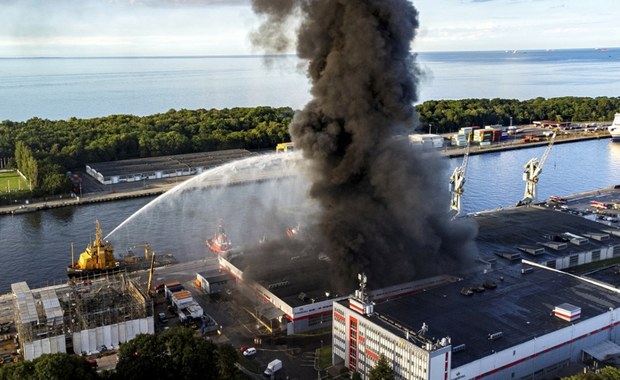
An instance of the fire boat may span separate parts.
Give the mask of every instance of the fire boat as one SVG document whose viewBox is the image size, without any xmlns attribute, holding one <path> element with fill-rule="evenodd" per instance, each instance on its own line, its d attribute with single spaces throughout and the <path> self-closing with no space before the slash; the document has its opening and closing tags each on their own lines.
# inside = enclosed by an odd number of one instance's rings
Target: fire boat
<svg viewBox="0 0 620 380">
<path fill-rule="evenodd" d="M 220 225 L 217 231 L 212 239 L 206 239 L 206 245 L 211 251 L 217 255 L 219 255 L 228 251 L 233 247 L 231 242 L 225 233 L 224 228 Z"/>
</svg>

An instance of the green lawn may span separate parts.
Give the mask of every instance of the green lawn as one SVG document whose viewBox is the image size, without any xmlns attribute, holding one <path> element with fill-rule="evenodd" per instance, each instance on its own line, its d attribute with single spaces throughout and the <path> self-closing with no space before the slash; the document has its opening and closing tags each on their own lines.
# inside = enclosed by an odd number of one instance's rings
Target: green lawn
<svg viewBox="0 0 620 380">
<path fill-rule="evenodd" d="M 327 368 L 331 366 L 332 364 L 332 347 L 330 346 L 326 346 L 318 350 L 318 367 L 322 370 Z"/>
<path fill-rule="evenodd" d="M 9 172 L 0 172 L 0 194 L 8 193 L 9 189 L 12 192 L 16 192 L 20 190 L 28 190 L 28 185 L 26 181 L 15 171 Z"/>
</svg>

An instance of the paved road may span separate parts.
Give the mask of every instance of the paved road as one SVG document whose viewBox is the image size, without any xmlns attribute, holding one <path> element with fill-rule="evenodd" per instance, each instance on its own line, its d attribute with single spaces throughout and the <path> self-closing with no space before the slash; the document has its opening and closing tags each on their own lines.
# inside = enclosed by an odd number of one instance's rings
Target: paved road
<svg viewBox="0 0 620 380">
<path fill-rule="evenodd" d="M 228 343 L 237 348 L 244 346 L 257 348 L 257 354 L 250 358 L 262 372 L 269 362 L 276 358 L 283 361 L 283 369 L 278 375 L 278 379 L 316 379 L 317 375 L 314 357 L 315 350 L 320 346 L 320 337 L 316 339 L 311 339 L 305 344 L 293 347 L 282 345 L 269 344 L 267 331 L 255 318 L 252 314 L 255 309 L 255 302 L 259 302 L 253 292 L 241 284 L 230 295 L 226 294 L 215 296 L 209 296 L 195 286 L 193 282 L 198 272 L 219 270 L 219 266 L 215 257 L 209 256 L 199 260 L 154 269 L 154 286 L 160 283 L 179 281 L 191 292 L 193 297 L 214 320 L 222 326 L 221 335 L 213 334 L 206 337 L 217 344 Z M 158 295 L 156 313 L 165 312 L 170 321 L 164 325 L 157 322 L 156 331 L 168 326 L 175 326 L 179 324 L 178 318 L 167 310 L 167 304 L 162 295 Z M 144 287 L 148 278 L 148 272 L 135 273 Z M 324 337 L 324 344 L 331 342 L 329 337 Z"/>
</svg>

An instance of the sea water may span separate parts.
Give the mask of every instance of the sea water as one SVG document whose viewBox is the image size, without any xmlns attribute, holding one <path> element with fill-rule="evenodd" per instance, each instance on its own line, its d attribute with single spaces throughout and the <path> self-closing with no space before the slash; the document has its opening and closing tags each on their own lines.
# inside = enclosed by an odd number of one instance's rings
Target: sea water
<svg viewBox="0 0 620 380">
<path fill-rule="evenodd" d="M 0 59 L 0 120 L 25 120 L 32 117 L 55 119 L 96 117 L 119 113 L 142 115 L 164 112 L 171 108 L 215 108 L 262 105 L 300 107 L 309 99 L 307 80 L 295 57 L 281 57 L 267 67 L 262 57 L 197 57 L 193 58 L 132 58 Z M 418 60 L 426 75 L 420 84 L 421 100 L 496 97 L 526 99 L 541 96 L 618 96 L 620 73 L 619 49 L 593 50 L 436 53 L 419 54 Z M 149 242 L 158 253 L 171 252 L 187 259 L 210 255 L 204 244 L 220 222 L 228 222 L 227 232 L 233 243 L 258 238 L 256 227 L 271 219 L 268 213 L 278 210 L 293 224 L 299 221 L 287 182 L 283 181 L 276 186 L 266 183 L 259 185 L 268 198 L 258 199 L 255 188 L 239 186 L 226 190 L 221 188 L 200 196 L 201 207 L 187 198 L 176 210 L 155 210 L 143 219 L 140 226 L 121 230 L 110 238 L 119 254 L 134 244 Z M 0 293 L 8 291 L 12 282 L 27 281 L 32 288 L 64 279 L 65 268 L 70 262 L 70 244 L 74 242 L 76 257 L 94 237 L 94 222 L 98 219 L 107 234 L 153 199 L 143 198 L 0 217 Z M 620 144 L 604 139 L 554 146 L 543 171 L 538 187 L 540 200 L 552 195 L 560 196 L 620 184 Z M 462 210 L 467 213 L 514 205 L 523 195 L 522 166 L 532 157 L 541 157 L 544 147 L 470 156 Z M 458 158 L 446 161 L 446 191 L 451 170 L 463 160 Z M 241 222 L 229 225 L 235 215 L 241 215 Z"/>
<path fill-rule="evenodd" d="M 118 114 L 131 114 L 141 116 L 165 112 L 171 109 L 223 108 L 265 106 L 301 108 L 310 98 L 310 85 L 303 68 L 305 63 L 292 56 L 285 56 L 265 58 L 261 56 L 226 56 L 222 57 L 130 57 L 108 58 L 0 58 L 0 120 L 22 121 L 34 117 L 52 119 L 87 118 Z M 474 98 L 493 98 L 528 99 L 538 97 L 583 96 L 617 96 L 620 85 L 620 47 L 606 50 L 586 49 L 558 50 L 418 53 L 416 59 L 422 72 L 418 89 L 420 102 L 428 100 Z"/>
</svg>

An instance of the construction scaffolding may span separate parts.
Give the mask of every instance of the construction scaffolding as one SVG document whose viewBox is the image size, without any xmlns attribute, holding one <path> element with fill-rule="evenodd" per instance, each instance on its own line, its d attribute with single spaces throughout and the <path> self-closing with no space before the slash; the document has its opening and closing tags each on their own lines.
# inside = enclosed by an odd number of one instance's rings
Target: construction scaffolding
<svg viewBox="0 0 620 380">
<path fill-rule="evenodd" d="M 30 290 L 25 282 L 12 284 L 16 326 L 22 348 L 21 352 L 25 360 L 31 360 L 45 353 L 68 352 L 90 352 L 98 350 L 103 346 L 110 349 L 132 338 L 139 333 L 150 333 L 154 331 L 152 301 L 139 286 L 124 273 L 111 274 L 85 279 L 72 279 L 68 284 L 38 289 Z"/>
</svg>

